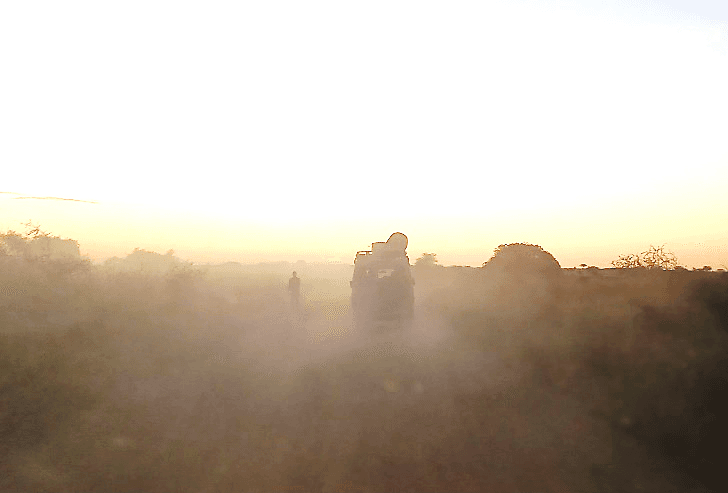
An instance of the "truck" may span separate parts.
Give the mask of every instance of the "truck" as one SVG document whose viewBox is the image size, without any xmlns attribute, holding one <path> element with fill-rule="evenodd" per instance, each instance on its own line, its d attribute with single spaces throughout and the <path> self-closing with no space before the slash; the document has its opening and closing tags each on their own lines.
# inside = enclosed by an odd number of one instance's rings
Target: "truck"
<svg viewBox="0 0 728 493">
<path fill-rule="evenodd" d="M 402 233 L 394 232 L 386 242 L 374 242 L 370 250 L 357 251 L 355 259 L 353 277 L 351 283 L 351 305 L 354 325 L 359 332 L 378 333 L 404 329 L 411 323 L 414 312 L 414 281 L 411 275 L 409 259 L 406 253 L 408 238 Z"/>
</svg>

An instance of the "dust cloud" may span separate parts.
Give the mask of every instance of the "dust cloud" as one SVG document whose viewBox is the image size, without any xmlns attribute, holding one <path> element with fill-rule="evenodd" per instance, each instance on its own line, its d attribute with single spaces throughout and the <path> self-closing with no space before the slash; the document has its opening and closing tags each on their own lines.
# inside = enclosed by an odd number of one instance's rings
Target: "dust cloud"
<svg viewBox="0 0 728 493">
<path fill-rule="evenodd" d="M 483 268 L 414 266 L 416 313 L 410 325 L 379 335 L 354 330 L 348 303 L 353 265 L 280 264 L 193 266 L 174 257 L 140 250 L 98 266 L 76 259 L 29 259 L 7 254 L 0 256 L 0 372 L 0 491 L 393 492 L 458 491 L 527 492 L 709 491 L 718 489 L 719 438 L 725 438 L 724 406 L 711 396 L 726 388 L 726 276 L 720 273 L 562 269 L 557 264 L 487 265 Z M 285 287 L 294 269 L 301 279 L 301 309 L 293 310 Z"/>
</svg>

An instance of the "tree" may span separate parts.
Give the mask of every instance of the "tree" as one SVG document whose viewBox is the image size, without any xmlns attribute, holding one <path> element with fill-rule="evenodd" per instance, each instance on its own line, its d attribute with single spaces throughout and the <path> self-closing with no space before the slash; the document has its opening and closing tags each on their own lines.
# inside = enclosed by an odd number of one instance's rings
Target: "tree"
<svg viewBox="0 0 728 493">
<path fill-rule="evenodd" d="M 616 268 L 624 269 L 627 268 L 639 268 L 643 267 L 642 260 L 639 255 L 633 254 L 627 255 L 620 255 L 618 259 L 611 262 L 612 265 Z"/>
<path fill-rule="evenodd" d="M 437 262 L 438 262 L 436 253 L 423 253 L 415 262 L 415 267 L 432 267 L 436 266 Z"/>
<path fill-rule="evenodd" d="M 6 233 L 0 234 L 0 251 L 5 255 L 10 255 L 26 257 L 32 256 L 30 243 L 37 238 L 55 238 L 48 233 L 41 230 L 39 225 L 34 225 L 30 219 L 27 223 L 20 223 L 25 226 L 26 232 L 22 234 L 9 229 Z"/>
<path fill-rule="evenodd" d="M 622 255 L 616 260 L 611 262 L 615 268 L 644 268 L 651 269 L 674 270 L 678 265 L 677 259 L 673 253 L 664 249 L 664 245 L 657 247 L 651 245 L 649 250 L 642 252 L 638 255 L 636 254 Z"/>
<path fill-rule="evenodd" d="M 26 231 L 23 236 L 26 239 L 34 239 L 40 237 L 53 237 L 51 234 L 40 229 L 40 225 L 35 224 L 34 225 L 30 219 L 27 223 L 21 223 L 26 227 Z"/>
<path fill-rule="evenodd" d="M 649 250 L 641 253 L 642 260 L 645 266 L 650 269 L 655 268 L 666 270 L 674 270 L 677 265 L 677 259 L 673 253 L 664 249 L 664 245 L 657 247 L 651 245 Z"/>
<path fill-rule="evenodd" d="M 511 271 L 521 271 L 560 272 L 561 268 L 560 264 L 550 253 L 546 251 L 540 246 L 527 243 L 500 244 L 494 251 L 494 256 L 482 265 L 486 269 L 503 269 Z"/>
</svg>

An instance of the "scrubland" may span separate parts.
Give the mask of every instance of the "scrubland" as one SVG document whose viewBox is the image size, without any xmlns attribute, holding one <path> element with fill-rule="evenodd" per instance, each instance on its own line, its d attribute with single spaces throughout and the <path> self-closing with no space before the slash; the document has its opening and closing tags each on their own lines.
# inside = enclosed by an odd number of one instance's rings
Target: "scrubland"
<svg viewBox="0 0 728 493">
<path fill-rule="evenodd" d="M 723 273 L 633 269 L 621 271 L 586 269 L 544 273 L 432 266 L 415 267 L 416 318 L 403 332 L 377 338 L 352 332 L 348 308 L 351 265 L 192 266 L 176 263 L 161 271 L 126 270 L 74 260 L 41 261 L 0 255 L 0 491 L 383 492 L 387 491 L 594 492 L 722 491 L 728 364 L 728 276 Z M 293 269 L 302 277 L 302 309 L 296 314 L 289 306 L 285 284 Z"/>
</svg>

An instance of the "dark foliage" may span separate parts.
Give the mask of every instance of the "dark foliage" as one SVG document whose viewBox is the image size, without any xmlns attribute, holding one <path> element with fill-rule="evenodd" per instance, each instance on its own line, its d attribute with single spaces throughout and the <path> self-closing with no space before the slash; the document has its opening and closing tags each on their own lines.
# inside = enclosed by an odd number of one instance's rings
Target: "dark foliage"
<svg viewBox="0 0 728 493">
<path fill-rule="evenodd" d="M 540 273 L 546 274 L 560 272 L 560 266 L 557 260 L 540 246 L 526 243 L 514 243 L 501 245 L 495 249 L 493 257 L 482 266 L 489 270 L 504 270 L 509 272 Z"/>
</svg>

